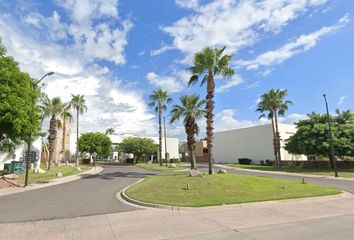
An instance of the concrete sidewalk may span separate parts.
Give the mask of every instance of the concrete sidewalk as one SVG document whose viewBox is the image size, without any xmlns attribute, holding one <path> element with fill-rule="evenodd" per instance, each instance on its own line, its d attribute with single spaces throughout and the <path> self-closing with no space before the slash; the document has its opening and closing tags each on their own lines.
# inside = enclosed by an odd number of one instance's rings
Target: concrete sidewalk
<svg viewBox="0 0 354 240">
<path fill-rule="evenodd" d="M 48 187 L 73 181 L 86 177 L 100 173 L 103 169 L 102 167 L 98 166 L 96 166 L 89 170 L 75 175 L 58 178 L 50 180 L 46 183 L 30 184 L 29 186 L 25 187 L 14 187 L 2 189 L 0 189 L 0 197 L 3 196 L 14 194 L 42 188 Z"/>
<path fill-rule="evenodd" d="M 127 239 L 131 240 L 140 239 L 148 240 L 157 239 L 251 239 L 242 235 L 236 238 L 234 233 L 239 233 L 264 226 L 275 226 L 315 219 L 319 220 L 339 216 L 354 214 L 354 195 L 347 193 L 335 196 L 321 197 L 297 200 L 288 200 L 213 207 L 191 210 L 181 210 L 145 209 L 136 211 L 66 219 L 20 223 L 0 224 L 0 239 L 77 239 Z M 197 234 L 210 237 L 194 238 Z"/>
</svg>

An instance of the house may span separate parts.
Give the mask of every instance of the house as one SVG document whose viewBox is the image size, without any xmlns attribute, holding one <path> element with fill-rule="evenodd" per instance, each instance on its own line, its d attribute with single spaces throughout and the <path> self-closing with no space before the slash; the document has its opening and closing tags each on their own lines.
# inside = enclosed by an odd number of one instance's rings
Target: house
<svg viewBox="0 0 354 240">
<path fill-rule="evenodd" d="M 252 160 L 252 164 L 260 164 L 260 161 L 268 159 L 274 160 L 273 139 L 273 133 L 271 123 L 266 125 L 263 125 L 238 129 L 220 132 L 216 132 L 214 135 L 214 161 L 217 163 L 237 163 L 239 158 L 248 158 Z M 292 135 L 296 133 L 296 126 L 288 124 L 279 124 L 279 132 L 281 140 L 281 154 L 282 160 L 307 160 L 307 157 L 303 155 L 294 155 L 287 152 L 284 148 L 286 140 Z"/>
</svg>

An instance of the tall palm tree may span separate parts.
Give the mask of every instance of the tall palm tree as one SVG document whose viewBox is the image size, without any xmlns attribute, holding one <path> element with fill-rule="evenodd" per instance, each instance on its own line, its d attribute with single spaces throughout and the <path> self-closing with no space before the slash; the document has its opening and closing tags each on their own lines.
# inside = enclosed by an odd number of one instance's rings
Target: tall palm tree
<svg viewBox="0 0 354 240">
<path fill-rule="evenodd" d="M 87 107 L 85 104 L 85 99 L 84 95 L 79 95 L 81 94 L 75 95 L 72 94 L 72 98 L 70 104 L 71 107 L 75 109 L 76 109 L 77 116 L 76 121 L 77 119 L 77 127 L 76 146 L 76 166 L 80 165 L 79 164 L 78 153 L 79 155 L 79 147 L 78 143 L 79 135 L 79 117 L 80 113 L 81 115 L 85 113 L 87 111 Z"/>
<path fill-rule="evenodd" d="M 70 123 L 72 118 L 71 111 L 70 101 L 69 103 L 65 103 L 61 115 L 63 121 L 62 128 L 62 151 L 65 151 L 66 137 L 67 125 L 66 127 L 67 121 L 68 119 Z"/>
<path fill-rule="evenodd" d="M 170 124 L 171 124 L 177 121 L 183 116 L 183 122 L 185 127 L 185 131 L 187 136 L 187 142 L 188 150 L 192 160 L 191 163 L 191 169 L 197 169 L 195 154 L 195 134 L 198 134 L 199 130 L 196 120 L 200 119 L 204 116 L 206 112 L 204 107 L 206 100 L 200 100 L 200 97 L 194 94 L 192 95 L 183 95 L 179 97 L 181 105 L 173 105 L 173 109 L 171 111 L 171 115 Z"/>
<path fill-rule="evenodd" d="M 105 134 L 107 135 L 111 135 L 115 133 L 115 130 L 112 128 L 108 128 L 107 130 L 106 128 Z"/>
<path fill-rule="evenodd" d="M 58 127 L 60 127 L 61 123 L 59 117 L 59 116 L 62 112 L 64 107 L 64 105 L 59 97 L 56 97 L 49 101 L 51 102 L 50 103 L 46 111 L 50 116 L 51 117 L 50 122 L 49 130 L 48 143 L 49 153 L 48 170 L 52 169 L 51 168 L 51 163 L 55 160 L 54 157 L 55 147 L 56 149 L 57 131 Z"/>
<path fill-rule="evenodd" d="M 273 135 L 273 143 L 276 165 L 277 167 L 281 167 L 281 148 L 279 131 L 278 122 L 278 116 L 284 116 L 286 111 L 288 110 L 289 106 L 293 104 L 291 101 L 285 100 L 287 94 L 287 90 L 277 89 L 272 89 L 261 96 L 261 99 L 258 105 L 257 111 L 261 113 L 260 118 L 267 116 L 268 119 L 271 119 Z"/>
<path fill-rule="evenodd" d="M 167 108 L 167 104 L 169 104 L 172 102 L 172 98 L 169 96 L 168 92 L 161 89 L 158 89 L 153 91 L 149 98 L 150 99 L 150 103 L 148 104 L 149 108 L 150 108 L 154 109 L 157 114 L 158 112 L 159 126 L 159 161 L 161 167 L 162 165 L 162 117 L 163 113 Z"/>
<path fill-rule="evenodd" d="M 214 109 L 214 105 L 215 83 L 214 78 L 220 76 L 226 78 L 228 78 L 234 75 L 234 70 L 231 68 L 230 63 L 232 56 L 224 53 L 225 47 L 221 49 L 219 48 L 215 48 L 207 47 L 202 50 L 194 55 L 194 66 L 187 69 L 192 75 L 189 81 L 189 85 L 193 85 L 201 78 L 201 85 L 207 84 L 206 109 L 206 121 L 207 125 L 206 129 L 207 137 L 208 157 L 209 167 L 209 174 L 213 174 L 213 161 L 214 163 L 213 154 L 213 127 L 214 117 L 213 113 Z"/>
</svg>

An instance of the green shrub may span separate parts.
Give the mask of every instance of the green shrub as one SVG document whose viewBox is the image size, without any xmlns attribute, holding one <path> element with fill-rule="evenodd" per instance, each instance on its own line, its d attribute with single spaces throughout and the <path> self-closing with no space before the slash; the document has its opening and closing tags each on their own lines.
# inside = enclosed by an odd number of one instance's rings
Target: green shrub
<svg viewBox="0 0 354 240">
<path fill-rule="evenodd" d="M 248 165 L 250 165 L 252 161 L 251 159 L 247 158 L 239 158 L 238 160 L 239 164 Z"/>
<path fill-rule="evenodd" d="M 273 160 L 268 159 L 266 160 L 265 161 L 266 165 L 269 166 L 273 166 L 275 163 L 275 161 Z"/>
</svg>

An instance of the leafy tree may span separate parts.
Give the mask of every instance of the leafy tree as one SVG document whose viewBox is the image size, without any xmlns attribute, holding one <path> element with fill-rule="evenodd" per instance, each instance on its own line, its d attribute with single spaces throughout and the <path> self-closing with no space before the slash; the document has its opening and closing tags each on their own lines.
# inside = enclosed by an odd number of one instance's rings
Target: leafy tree
<svg viewBox="0 0 354 240">
<path fill-rule="evenodd" d="M 261 99 L 258 105 L 257 111 L 261 113 L 260 118 L 266 117 L 271 120 L 272 125 L 273 137 L 273 143 L 275 158 L 276 166 L 279 167 L 281 166 L 281 151 L 280 138 L 278 126 L 278 116 L 283 116 L 288 109 L 289 105 L 292 105 L 292 102 L 284 99 L 287 95 L 287 90 L 276 89 L 272 89 L 261 96 Z"/>
<path fill-rule="evenodd" d="M 163 113 L 167 108 L 166 104 L 168 104 L 172 102 L 172 98 L 168 95 L 168 92 L 161 89 L 158 89 L 152 92 L 154 93 L 149 96 L 150 100 L 149 107 L 154 109 L 157 114 L 158 112 L 159 128 L 159 161 L 161 167 L 162 165 L 162 117 Z"/>
<path fill-rule="evenodd" d="M 51 168 L 51 163 L 57 159 L 54 159 L 54 153 L 55 151 L 57 138 L 58 128 L 61 127 L 61 122 L 59 117 L 62 113 L 65 107 L 65 105 L 61 100 L 59 97 L 56 97 L 51 100 L 50 99 L 49 106 L 48 104 L 46 111 L 45 109 L 46 115 L 47 113 L 50 118 L 49 130 L 48 143 L 49 155 L 48 166 L 48 170 L 52 169 Z"/>
<path fill-rule="evenodd" d="M 206 112 L 204 108 L 205 100 L 200 100 L 200 97 L 194 94 L 192 95 L 184 95 L 180 96 L 181 105 L 174 105 L 171 111 L 171 117 L 170 122 L 171 124 L 177 121 L 182 117 L 185 128 L 185 131 L 187 135 L 187 140 L 188 150 L 190 155 L 192 159 L 191 165 L 191 169 L 196 169 L 197 165 L 196 166 L 195 151 L 195 134 L 198 134 L 199 128 L 196 121 L 204 116 Z"/>
<path fill-rule="evenodd" d="M 189 68 L 188 70 L 192 75 L 189 81 L 189 85 L 195 84 L 201 77 L 201 85 L 207 84 L 206 109 L 206 118 L 207 128 L 206 126 L 209 165 L 209 174 L 213 174 L 213 161 L 214 163 L 213 154 L 213 131 L 214 115 L 213 113 L 214 109 L 214 105 L 215 83 L 214 78 L 219 76 L 223 77 L 228 78 L 234 75 L 234 71 L 231 67 L 230 64 L 232 56 L 224 53 L 225 47 L 221 49 L 219 48 L 213 48 L 207 47 L 200 52 L 196 53 L 193 60 L 194 66 Z"/>
<path fill-rule="evenodd" d="M 119 147 L 124 153 L 133 154 L 136 161 L 140 160 L 143 156 L 148 156 L 154 154 L 156 151 L 156 147 L 154 142 L 152 139 L 135 137 L 130 137 L 123 140 Z"/>
<path fill-rule="evenodd" d="M 9 151 L 14 148 L 12 147 L 21 140 L 28 140 L 29 134 L 37 131 L 39 124 L 39 109 L 36 103 L 40 95 L 39 90 L 35 84 L 34 80 L 26 73 L 22 72 L 19 67 L 18 64 L 12 57 L 8 56 L 5 48 L 0 41 L 0 150 Z"/>
<path fill-rule="evenodd" d="M 308 114 L 308 119 L 302 120 L 296 123 L 297 129 L 296 133 L 288 139 L 285 148 L 288 152 L 294 154 L 315 155 L 330 156 L 330 141 L 326 114 L 310 113 L 312 114 Z M 337 116 L 330 116 L 330 120 L 332 123 L 332 131 L 334 143 L 334 151 L 336 156 L 354 156 L 354 115 L 350 110 L 341 112 L 337 110 Z M 331 166 L 333 166 L 333 162 L 331 160 Z"/>
<path fill-rule="evenodd" d="M 108 128 L 107 130 L 106 128 L 105 134 L 108 135 L 113 135 L 115 132 L 116 131 L 112 128 Z"/>
<path fill-rule="evenodd" d="M 82 152 L 88 152 L 91 156 L 94 152 L 95 153 L 100 156 L 107 156 L 112 153 L 112 143 L 110 139 L 106 134 L 99 132 L 88 132 L 90 133 L 85 133 L 81 135 L 78 142 L 79 150 Z M 94 159 L 94 166 L 95 164 L 95 157 Z"/>
<path fill-rule="evenodd" d="M 76 109 L 77 116 L 76 121 L 77 119 L 77 127 L 76 138 L 77 142 L 76 147 L 76 166 L 80 165 L 79 164 L 78 156 L 79 154 L 79 147 L 78 143 L 79 135 L 79 117 L 80 113 L 81 115 L 85 113 L 87 111 L 87 107 L 85 104 L 85 99 L 84 95 L 77 94 L 79 95 L 72 95 L 72 100 L 71 98 L 70 106 Z"/>
</svg>

